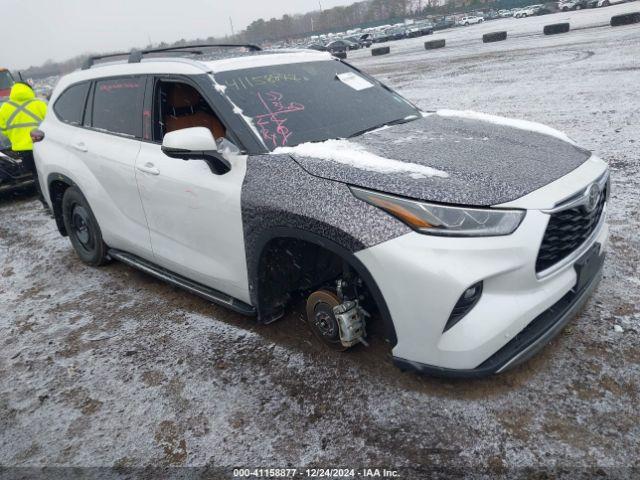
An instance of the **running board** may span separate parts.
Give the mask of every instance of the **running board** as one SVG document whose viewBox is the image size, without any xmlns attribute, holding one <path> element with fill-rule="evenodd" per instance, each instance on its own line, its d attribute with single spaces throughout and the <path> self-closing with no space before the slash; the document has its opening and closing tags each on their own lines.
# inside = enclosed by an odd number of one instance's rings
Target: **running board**
<svg viewBox="0 0 640 480">
<path fill-rule="evenodd" d="M 256 314 L 255 308 L 239 300 L 229 296 L 223 293 L 190 280 L 136 256 L 119 250 L 110 249 L 107 254 L 112 258 L 142 271 L 159 279 L 197 295 L 211 302 L 231 309 L 244 315 L 251 316 Z"/>
</svg>

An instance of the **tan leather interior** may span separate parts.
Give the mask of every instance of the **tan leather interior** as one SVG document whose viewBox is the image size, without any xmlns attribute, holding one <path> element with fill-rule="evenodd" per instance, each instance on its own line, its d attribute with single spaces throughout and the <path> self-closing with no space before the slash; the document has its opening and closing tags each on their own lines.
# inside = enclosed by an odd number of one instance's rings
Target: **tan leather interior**
<svg viewBox="0 0 640 480">
<path fill-rule="evenodd" d="M 168 84 L 166 109 L 163 120 L 166 133 L 181 129 L 193 127 L 207 127 L 211 132 L 216 140 L 225 136 L 226 132 L 225 128 L 215 115 L 206 111 L 202 108 L 206 103 L 199 93 L 192 87 L 188 85 L 179 83 Z"/>
</svg>

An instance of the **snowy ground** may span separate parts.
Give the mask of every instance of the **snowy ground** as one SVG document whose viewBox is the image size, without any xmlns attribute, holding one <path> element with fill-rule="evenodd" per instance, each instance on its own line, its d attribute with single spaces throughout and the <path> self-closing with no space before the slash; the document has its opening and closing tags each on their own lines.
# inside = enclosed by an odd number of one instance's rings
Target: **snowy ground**
<svg viewBox="0 0 640 480">
<path fill-rule="evenodd" d="M 95 270 L 80 264 L 67 240 L 59 237 L 53 224 L 28 197 L 0 201 L 0 466 L 273 466 L 384 466 L 399 469 L 403 478 L 426 478 L 425 468 L 456 468 L 458 474 L 526 473 L 525 468 L 555 468 L 568 477 L 599 474 L 631 478 L 630 467 L 640 468 L 640 348 L 640 236 L 639 191 L 640 91 L 640 26 L 593 28 L 550 37 L 528 35 L 485 46 L 479 40 L 482 32 L 513 26 L 521 33 L 537 32 L 543 24 L 567 18 L 574 24 L 599 24 L 621 10 L 640 10 L 639 2 L 615 7 L 521 20 L 507 19 L 440 34 L 452 40 L 450 48 L 426 52 L 417 39 L 392 43 L 393 54 L 375 58 L 361 51 L 351 59 L 359 67 L 382 78 L 425 109 L 469 109 L 542 122 L 562 130 L 609 162 L 614 176 L 610 211 L 611 245 L 603 282 L 581 315 L 541 354 L 515 371 L 481 381 L 443 381 L 398 371 L 393 367 L 381 342 L 340 355 L 321 348 L 294 313 L 279 323 L 265 328 L 117 263 Z"/>
</svg>

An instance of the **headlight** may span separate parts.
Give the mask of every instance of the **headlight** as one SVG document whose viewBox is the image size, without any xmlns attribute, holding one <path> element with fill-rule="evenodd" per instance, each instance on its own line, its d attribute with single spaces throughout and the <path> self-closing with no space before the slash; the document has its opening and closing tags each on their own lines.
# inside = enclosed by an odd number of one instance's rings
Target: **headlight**
<svg viewBox="0 0 640 480">
<path fill-rule="evenodd" d="M 418 232 L 431 235 L 459 237 L 494 236 L 509 235 L 517 229 L 525 216 L 525 211 L 515 210 L 480 208 L 473 208 L 446 206 L 410 200 L 370 191 L 355 187 L 350 187 L 353 194 L 359 199 L 377 207 L 396 217 Z"/>
</svg>

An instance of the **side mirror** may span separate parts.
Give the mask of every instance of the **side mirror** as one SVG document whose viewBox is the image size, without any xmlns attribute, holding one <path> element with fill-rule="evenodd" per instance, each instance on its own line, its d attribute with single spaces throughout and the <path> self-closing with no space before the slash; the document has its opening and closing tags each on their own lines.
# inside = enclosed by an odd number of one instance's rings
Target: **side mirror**
<svg viewBox="0 0 640 480">
<path fill-rule="evenodd" d="M 163 153 L 172 158 L 187 160 L 202 160 L 206 162 L 213 173 L 220 175 L 227 173 L 232 168 L 230 164 L 218 151 L 216 142 L 210 130 L 204 127 L 193 127 L 178 130 L 165 134 L 161 148 Z"/>
</svg>

